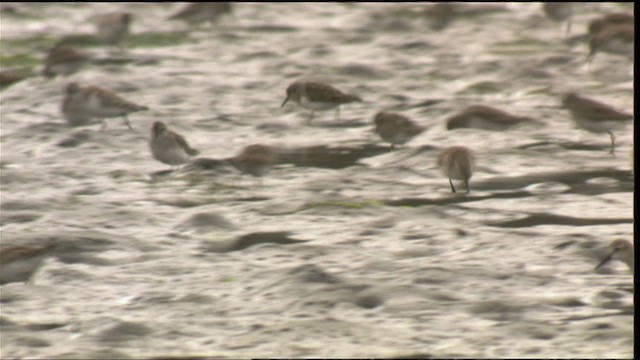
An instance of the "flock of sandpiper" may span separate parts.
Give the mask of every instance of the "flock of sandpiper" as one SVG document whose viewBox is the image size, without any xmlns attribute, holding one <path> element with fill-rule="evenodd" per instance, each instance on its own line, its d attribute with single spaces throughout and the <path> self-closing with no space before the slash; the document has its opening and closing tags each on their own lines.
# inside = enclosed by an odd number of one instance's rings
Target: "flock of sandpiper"
<svg viewBox="0 0 640 360">
<path fill-rule="evenodd" d="M 70 126 L 90 125 L 92 119 L 102 119 L 102 129 L 106 128 L 106 118 L 122 117 L 126 125 L 132 130 L 127 114 L 150 109 L 130 101 L 107 89 L 96 86 L 82 86 L 74 81 L 65 87 L 61 111 Z M 615 149 L 614 130 L 631 122 L 634 116 L 592 99 L 571 92 L 563 95 L 562 104 L 569 112 L 576 125 L 592 133 L 609 133 L 612 155 Z M 606 15 L 592 21 L 589 26 L 589 63 L 599 51 L 627 56 L 633 59 L 634 19 L 633 14 L 615 13 Z M 335 110 L 338 119 L 340 105 L 362 101 L 361 97 L 343 92 L 328 84 L 310 81 L 296 81 L 288 86 L 282 108 L 290 101 L 310 111 L 308 122 L 312 121 L 315 111 Z M 0 283 L 28 281 L 56 244 L 48 244 L 40 247 L 18 246 L 3 249 L 0 253 Z M 481 105 L 472 105 L 446 120 L 446 129 L 469 128 L 502 131 L 520 124 L 534 122 L 532 118 L 513 115 L 501 110 Z M 171 130 L 163 122 L 157 121 L 151 126 L 150 149 L 155 160 L 171 165 L 180 165 L 190 162 L 199 152 L 191 147 L 183 136 Z M 386 142 L 391 143 L 391 148 L 406 143 L 426 129 L 400 113 L 380 112 L 373 117 L 374 131 Z M 452 180 L 462 180 L 468 193 L 470 188 L 469 181 L 475 170 L 475 157 L 472 150 L 463 146 L 452 146 L 442 151 L 437 158 L 437 165 L 449 180 L 452 192 L 457 192 Z M 271 145 L 255 144 L 246 147 L 230 161 L 239 171 L 258 177 L 264 175 L 278 160 L 277 151 Z M 43 74 L 47 76 L 67 75 L 76 72 L 88 58 L 85 54 L 67 45 L 58 45 L 51 49 L 46 59 Z M 128 33 L 132 16 L 127 13 L 111 13 L 96 18 L 97 37 L 107 44 L 118 46 Z M 212 22 L 233 10 L 232 3 L 195 3 L 186 6 L 169 19 L 182 19 L 191 25 Z M 437 3 L 427 9 L 426 14 L 434 30 L 442 29 L 455 18 L 456 6 L 446 3 Z M 611 252 L 596 268 L 613 259 L 623 260 L 634 271 L 634 248 L 631 242 L 617 239 L 611 245 Z M 543 8 L 549 19 L 560 22 L 566 21 L 569 30 L 576 3 L 544 3 Z"/>
</svg>

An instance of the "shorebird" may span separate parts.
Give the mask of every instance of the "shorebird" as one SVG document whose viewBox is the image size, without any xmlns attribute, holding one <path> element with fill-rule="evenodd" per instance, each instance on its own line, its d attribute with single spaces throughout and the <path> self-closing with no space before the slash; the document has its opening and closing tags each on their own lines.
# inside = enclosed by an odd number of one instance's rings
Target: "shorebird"
<svg viewBox="0 0 640 360">
<path fill-rule="evenodd" d="M 335 115 L 337 120 L 339 117 L 339 109 L 340 105 L 355 102 L 362 102 L 362 100 L 358 95 L 346 94 L 330 85 L 318 82 L 302 81 L 296 81 L 288 86 L 286 91 L 287 95 L 281 106 L 281 108 L 290 100 L 294 101 L 300 106 L 311 111 L 310 115 L 307 121 L 309 122 L 313 119 L 314 111 L 320 111 L 336 109 Z"/>
<path fill-rule="evenodd" d="M 588 57 L 588 63 L 590 64 L 593 60 L 598 52 L 626 56 L 632 63 L 634 58 L 634 53 L 635 33 L 633 24 L 621 24 L 619 25 L 611 25 L 603 28 L 593 36 L 591 38 L 589 42 L 590 51 Z"/>
<path fill-rule="evenodd" d="M 442 151 L 437 158 L 437 164 L 440 168 L 442 172 L 449 180 L 452 192 L 455 193 L 456 191 L 451 179 L 463 180 L 465 184 L 467 194 L 470 190 L 469 185 L 469 180 L 472 176 L 475 169 L 475 157 L 471 150 L 462 146 L 452 146 Z"/>
<path fill-rule="evenodd" d="M 219 18 L 226 14 L 230 14 L 233 9 L 233 2 L 199 2 L 197 3 L 192 3 L 187 5 L 174 14 L 169 17 L 170 20 L 182 20 L 186 22 L 191 26 L 198 25 L 205 22 L 213 23 L 217 22 Z"/>
<path fill-rule="evenodd" d="M 81 87 L 78 83 L 72 82 L 65 87 L 65 97 L 61 105 L 62 112 L 71 126 L 84 125 L 90 118 L 98 118 L 103 119 L 103 124 L 102 128 L 106 129 L 106 118 L 117 117 L 122 117 L 129 129 L 133 130 L 128 119 L 127 114 L 138 111 L 149 110 L 147 106 L 138 105 L 123 98 L 111 91 L 97 86 L 91 86 Z"/>
<path fill-rule="evenodd" d="M 619 239 L 614 241 L 610 244 L 611 252 L 595 267 L 594 271 L 595 270 L 612 260 L 619 260 L 627 264 L 632 274 L 634 274 L 634 264 L 635 260 L 634 251 L 634 245 L 630 242 L 626 240 Z"/>
<path fill-rule="evenodd" d="M 51 242 L 43 246 L 12 246 L 5 248 L 0 251 L 0 285 L 13 282 L 30 282 L 35 273 L 39 268 L 47 257 L 52 255 L 53 251 L 56 247 L 55 243 Z"/>
<path fill-rule="evenodd" d="M 609 133 L 611 141 L 611 154 L 615 154 L 615 138 L 612 130 L 625 125 L 635 117 L 633 115 L 619 111 L 608 105 L 579 95 L 572 92 L 564 95 L 562 105 L 569 110 L 575 123 L 580 127 L 592 133 Z"/>
<path fill-rule="evenodd" d="M 513 115 L 501 110 L 482 105 L 471 105 L 462 110 L 460 113 L 454 115 L 447 119 L 447 130 L 451 130 L 461 128 L 475 128 L 493 131 L 503 131 L 520 124 L 534 121 L 532 118 Z"/>
<path fill-rule="evenodd" d="M 199 151 L 190 147 L 184 137 L 179 134 L 168 129 L 166 125 L 163 122 L 157 121 L 152 124 L 149 145 L 154 159 L 169 165 L 180 165 L 191 161 L 191 157 L 199 154 Z"/>
<path fill-rule="evenodd" d="M 48 51 L 47 56 L 44 62 L 45 66 L 42 74 L 48 77 L 54 77 L 58 75 L 69 75 L 77 71 L 87 62 L 92 58 L 89 55 L 72 47 L 64 45 L 56 45 Z"/>
<path fill-rule="evenodd" d="M 576 3 L 570 2 L 543 2 L 543 9 L 548 18 L 556 22 L 561 23 L 567 20 L 567 27 L 566 32 L 569 33 L 571 28 L 571 17 L 573 16 Z"/>
<path fill-rule="evenodd" d="M 394 149 L 394 146 L 398 144 L 404 144 L 416 136 L 425 131 L 424 127 L 417 124 L 410 119 L 398 113 L 384 112 L 379 112 L 374 117 L 375 128 L 374 131 L 385 141 L 391 143 L 391 149 Z"/>
<path fill-rule="evenodd" d="M 132 14 L 125 12 L 116 12 L 114 13 L 109 13 L 98 16 L 95 24 L 97 36 L 101 41 L 109 45 L 114 45 L 119 46 L 124 37 L 129 34 L 129 30 L 132 19 Z"/>
<path fill-rule="evenodd" d="M 262 184 L 262 176 L 271 170 L 274 164 L 278 161 L 278 157 L 276 149 L 271 146 L 260 144 L 254 144 L 243 148 L 239 154 L 229 160 L 230 163 L 244 174 L 249 174 L 260 179 L 260 184 Z"/>
</svg>

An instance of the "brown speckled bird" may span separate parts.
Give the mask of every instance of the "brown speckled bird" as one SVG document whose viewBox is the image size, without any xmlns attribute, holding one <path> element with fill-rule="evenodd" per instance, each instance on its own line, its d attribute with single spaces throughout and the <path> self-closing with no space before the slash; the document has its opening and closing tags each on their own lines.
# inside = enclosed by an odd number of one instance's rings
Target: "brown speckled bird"
<svg viewBox="0 0 640 360">
<path fill-rule="evenodd" d="M 375 128 L 374 131 L 385 141 L 391 143 L 391 149 L 394 149 L 395 145 L 400 144 L 404 144 L 416 136 L 425 131 L 424 127 L 417 124 L 410 119 L 398 113 L 386 112 L 379 112 L 374 117 Z"/>
<path fill-rule="evenodd" d="M 562 106 L 569 110 L 576 125 L 583 129 L 593 133 L 609 133 L 611 141 L 611 148 L 610 153 L 614 155 L 615 149 L 615 139 L 612 130 L 625 125 L 633 119 L 633 115 L 619 111 L 608 105 L 579 95 L 575 93 L 566 93 L 562 100 Z"/>
<path fill-rule="evenodd" d="M 147 106 L 138 105 L 123 98 L 111 91 L 97 86 L 91 86 L 81 87 L 78 83 L 72 82 L 65 87 L 65 97 L 62 103 L 61 111 L 71 126 L 82 125 L 92 118 L 104 119 L 103 124 L 103 129 L 106 128 L 106 118 L 117 117 L 122 117 L 129 129 L 133 130 L 128 119 L 127 114 L 139 111 L 150 110 Z"/>
<path fill-rule="evenodd" d="M 447 130 L 452 130 L 460 128 L 474 128 L 492 131 L 503 131 L 520 124 L 534 121 L 532 118 L 513 115 L 499 109 L 494 108 L 482 105 L 472 105 L 467 107 L 460 112 L 450 117 L 446 121 Z"/>
<path fill-rule="evenodd" d="M 310 115 L 307 121 L 309 122 L 313 119 L 314 111 L 320 111 L 336 109 L 336 119 L 339 119 L 339 109 L 340 105 L 355 102 L 362 102 L 362 100 L 358 95 L 346 94 L 330 85 L 318 82 L 304 81 L 296 81 L 288 86 L 286 91 L 287 95 L 281 106 L 282 107 L 290 100 L 294 101 L 300 106 L 311 111 Z"/>
<path fill-rule="evenodd" d="M 155 159 L 169 165 L 180 165 L 191 161 L 191 157 L 199 154 L 199 151 L 191 148 L 183 136 L 168 129 L 166 125 L 162 121 L 157 121 L 152 124 L 150 141 L 149 143 L 152 154 Z"/>
</svg>

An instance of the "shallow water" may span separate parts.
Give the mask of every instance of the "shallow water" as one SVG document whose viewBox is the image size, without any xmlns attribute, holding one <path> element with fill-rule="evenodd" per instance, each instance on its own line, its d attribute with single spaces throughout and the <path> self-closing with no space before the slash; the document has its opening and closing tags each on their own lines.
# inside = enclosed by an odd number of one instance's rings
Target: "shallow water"
<svg viewBox="0 0 640 360">
<path fill-rule="evenodd" d="M 547 21 L 537 3 L 498 3 L 490 9 L 468 3 L 465 14 L 440 33 L 430 31 L 420 16 L 424 3 L 236 4 L 234 15 L 209 29 L 188 30 L 184 24 L 163 21 L 178 4 L 57 3 L 33 5 L 17 3 L 13 12 L 2 11 L 2 62 L 21 54 L 39 58 L 50 39 L 91 34 L 89 17 L 107 11 L 125 10 L 134 13 L 133 38 L 122 54 L 96 45 L 83 48 L 100 59 L 76 74 L 52 80 L 35 76 L 12 85 L 1 92 L 2 246 L 56 239 L 61 244 L 30 285 L 12 283 L 1 287 L 1 358 L 111 358 L 180 356 L 251 357 L 389 357 L 398 356 L 631 358 L 633 351 L 633 281 L 625 265 L 615 262 L 597 271 L 593 270 L 612 239 L 633 237 L 632 125 L 616 133 L 617 156 L 608 155 L 609 138 L 574 128 L 566 110 L 560 108 L 559 94 L 571 88 L 622 109 L 633 109 L 633 79 L 626 59 L 602 54 L 587 71 L 584 65 L 588 45 L 577 40 L 591 19 L 603 13 L 628 10 L 630 5 L 607 3 L 584 5 L 566 38 L 563 26 Z M 107 87 L 153 110 L 130 115 L 134 133 L 118 119 L 110 119 L 106 132 L 95 126 L 68 128 L 59 113 L 63 86 L 72 80 Z M 290 104 L 280 109 L 288 83 L 300 78 L 318 79 L 364 97 L 365 103 L 342 106 L 340 124 L 335 122 L 333 112 L 318 112 L 312 125 L 306 125 L 307 111 Z M 446 131 L 443 119 L 475 102 L 538 119 L 542 124 L 497 133 L 475 130 Z M 200 150 L 203 160 L 176 173 L 151 158 L 147 143 L 151 123 L 162 120 Z M 284 160 L 260 185 L 215 161 L 233 156 L 244 146 L 259 142 L 278 146 Z M 479 166 L 471 181 L 471 194 L 451 194 L 448 182 L 435 166 L 438 151 L 452 145 L 466 145 L 476 152 Z M 391 152 L 371 134 L 371 119 L 380 110 L 399 111 L 429 128 L 407 145 Z M 152 47 L 138 40 L 155 39 Z"/>
</svg>

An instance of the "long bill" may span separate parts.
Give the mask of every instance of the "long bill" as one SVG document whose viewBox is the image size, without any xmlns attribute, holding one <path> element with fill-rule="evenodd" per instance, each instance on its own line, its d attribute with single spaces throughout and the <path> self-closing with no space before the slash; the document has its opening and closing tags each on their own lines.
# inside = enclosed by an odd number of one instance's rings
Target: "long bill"
<svg viewBox="0 0 640 360">
<path fill-rule="evenodd" d="M 281 106 L 281 108 L 285 106 L 284 105 L 288 102 L 289 98 L 289 96 L 287 96 L 283 102 Z"/>
</svg>

